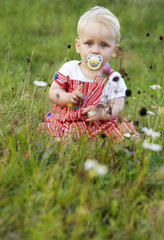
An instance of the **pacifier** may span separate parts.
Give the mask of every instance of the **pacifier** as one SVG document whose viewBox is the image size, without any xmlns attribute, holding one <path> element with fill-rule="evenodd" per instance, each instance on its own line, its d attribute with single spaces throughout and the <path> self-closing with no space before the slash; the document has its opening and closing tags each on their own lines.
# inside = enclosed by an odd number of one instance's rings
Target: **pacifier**
<svg viewBox="0 0 164 240">
<path fill-rule="evenodd" d="M 89 54 L 87 57 L 87 64 L 90 69 L 95 70 L 99 69 L 100 68 L 103 61 L 103 57 L 100 55 Z"/>
</svg>

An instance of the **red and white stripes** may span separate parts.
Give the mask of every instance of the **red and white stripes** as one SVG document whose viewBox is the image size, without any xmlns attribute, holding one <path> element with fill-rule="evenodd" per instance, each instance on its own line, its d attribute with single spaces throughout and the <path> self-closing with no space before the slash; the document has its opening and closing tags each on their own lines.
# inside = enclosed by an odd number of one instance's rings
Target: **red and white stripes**
<svg viewBox="0 0 164 240">
<path fill-rule="evenodd" d="M 100 100 L 106 79 L 102 76 L 98 78 L 93 82 L 83 82 L 82 92 L 85 97 L 82 107 L 78 110 L 73 109 L 66 107 L 62 108 L 54 104 L 51 110 L 45 117 L 46 122 L 39 125 L 41 130 L 45 129 L 48 133 L 57 137 L 61 137 L 66 129 L 70 131 L 71 134 L 74 134 L 74 137 L 78 139 L 82 134 L 88 134 L 92 138 L 98 135 L 102 132 L 105 132 L 108 136 L 111 135 L 116 141 L 120 141 L 124 139 L 124 134 L 128 132 L 133 134 L 140 135 L 136 131 L 134 127 L 132 122 L 127 122 L 125 118 L 121 124 L 116 119 L 112 121 L 105 122 L 95 121 L 89 123 L 85 121 L 87 118 L 87 116 L 82 115 L 82 110 L 80 109 L 87 107 L 91 105 L 97 105 Z M 82 81 L 76 80 L 72 80 L 58 72 L 58 78 L 54 80 L 62 87 L 65 91 L 70 92 L 74 91 L 78 86 L 82 84 Z M 109 78 L 114 71 L 111 71 L 111 74 L 107 77 Z"/>
</svg>

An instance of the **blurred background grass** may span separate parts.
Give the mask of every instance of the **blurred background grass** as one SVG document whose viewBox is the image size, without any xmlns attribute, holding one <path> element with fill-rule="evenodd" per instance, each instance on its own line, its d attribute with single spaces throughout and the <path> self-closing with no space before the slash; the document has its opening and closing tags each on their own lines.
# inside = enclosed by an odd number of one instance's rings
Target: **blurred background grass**
<svg viewBox="0 0 164 240">
<path fill-rule="evenodd" d="M 76 27 L 79 17 L 88 9 L 96 5 L 101 5 L 110 9 L 118 18 L 122 27 L 121 30 L 122 38 L 121 45 L 127 54 L 126 62 L 126 66 L 131 73 L 136 74 L 136 69 L 139 73 L 143 68 L 143 61 L 146 60 L 148 64 L 154 63 L 153 59 L 149 60 L 149 51 L 158 58 L 160 51 L 159 46 L 159 37 L 163 32 L 163 9 L 164 5 L 163 1 L 157 0 L 153 1 L 149 0 L 144 1 L 136 0 L 119 0 L 101 1 L 95 0 L 90 2 L 85 0 L 81 1 L 72 0 L 68 1 L 51 0 L 29 1 L 22 0 L 22 1 L 11 0 L 1 1 L 0 16 L 0 48 L 1 58 L 8 54 L 8 42 L 12 50 L 14 62 L 18 68 L 20 66 L 26 68 L 26 56 L 31 56 L 31 52 L 34 51 L 32 68 L 33 74 L 37 74 L 41 73 L 48 77 L 56 71 L 67 53 L 67 45 L 71 43 L 72 47 L 70 54 L 70 59 L 80 58 L 75 52 L 74 43 L 76 36 Z M 149 39 L 146 38 L 146 33 L 150 33 Z"/>
</svg>

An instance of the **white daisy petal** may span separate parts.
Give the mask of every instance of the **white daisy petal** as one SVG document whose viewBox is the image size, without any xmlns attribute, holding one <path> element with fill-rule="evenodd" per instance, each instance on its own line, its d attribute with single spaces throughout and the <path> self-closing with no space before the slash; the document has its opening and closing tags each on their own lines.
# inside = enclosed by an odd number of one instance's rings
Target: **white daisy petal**
<svg viewBox="0 0 164 240">
<path fill-rule="evenodd" d="M 44 87 L 48 84 L 46 82 L 42 81 L 37 81 L 37 80 L 33 82 L 36 86 L 43 87 Z"/>
<path fill-rule="evenodd" d="M 161 136 L 161 133 L 157 132 L 153 132 L 152 137 L 153 139 L 157 139 L 156 138 Z"/>
<path fill-rule="evenodd" d="M 98 175 L 102 175 L 101 176 L 106 174 L 108 170 L 107 166 L 105 165 L 100 165 L 100 164 L 96 166 L 95 170 Z"/>
<path fill-rule="evenodd" d="M 147 111 L 147 114 L 153 115 L 157 115 L 155 113 L 151 111 Z"/>
<path fill-rule="evenodd" d="M 131 137 L 131 134 L 130 133 L 126 133 L 122 136 L 129 138 Z"/>
<path fill-rule="evenodd" d="M 157 89 L 161 89 L 161 86 L 159 85 L 150 85 L 149 87 L 155 90 L 155 89 L 159 88 Z"/>
<path fill-rule="evenodd" d="M 147 149 L 158 152 L 162 150 L 163 147 L 161 145 L 152 143 L 149 143 L 146 141 L 143 142 L 143 146 L 146 150 Z"/>
<path fill-rule="evenodd" d="M 98 164 L 99 163 L 95 160 L 93 159 L 89 159 L 85 161 L 84 165 L 84 169 L 87 170 L 95 169 Z"/>
<path fill-rule="evenodd" d="M 142 129 L 143 130 L 141 131 L 146 133 L 148 130 L 148 128 L 147 127 L 143 127 Z"/>
<path fill-rule="evenodd" d="M 149 128 L 146 127 L 142 128 L 142 132 L 143 132 L 147 135 L 145 136 L 150 136 L 154 139 L 161 136 L 161 133 L 159 132 L 153 131 L 153 129 L 152 128 L 148 129 Z"/>
</svg>

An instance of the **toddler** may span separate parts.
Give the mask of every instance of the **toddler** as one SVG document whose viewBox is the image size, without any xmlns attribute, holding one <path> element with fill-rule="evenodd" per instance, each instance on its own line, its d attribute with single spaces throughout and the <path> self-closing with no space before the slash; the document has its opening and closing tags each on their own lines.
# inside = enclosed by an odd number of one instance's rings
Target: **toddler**
<svg viewBox="0 0 164 240">
<path fill-rule="evenodd" d="M 53 102 L 53 106 L 51 110 L 45 117 L 46 122 L 40 124 L 40 129 L 46 129 L 48 133 L 59 138 L 73 134 L 73 137 L 77 139 L 83 134 L 87 134 L 92 138 L 104 132 L 107 136 L 111 135 L 116 141 L 120 141 L 124 139 L 124 134 L 127 132 L 138 134 L 135 130 L 132 122 L 127 123 L 125 119 L 122 123 L 118 123 L 118 114 L 123 110 L 126 87 L 125 83 L 121 75 L 110 68 L 109 62 L 110 58 L 116 56 L 116 51 L 119 46 L 120 34 L 120 25 L 118 20 L 107 8 L 96 6 L 84 14 L 79 20 L 77 28 L 78 37 L 75 41 L 76 52 L 80 54 L 81 61 L 74 60 L 64 64 L 55 75 L 54 80 L 49 91 L 49 99 Z"/>
</svg>

